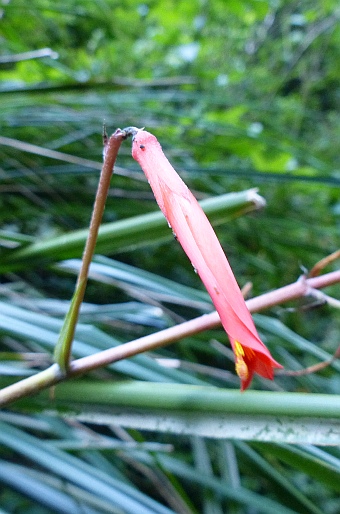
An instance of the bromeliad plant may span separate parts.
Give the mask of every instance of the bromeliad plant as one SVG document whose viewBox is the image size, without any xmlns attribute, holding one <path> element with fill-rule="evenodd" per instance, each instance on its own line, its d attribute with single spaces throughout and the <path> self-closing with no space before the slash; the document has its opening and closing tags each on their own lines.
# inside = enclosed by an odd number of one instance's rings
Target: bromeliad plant
<svg viewBox="0 0 340 514">
<path fill-rule="evenodd" d="M 60 334 L 55 353 L 55 364 L 43 371 L 6 387 L 0 391 L 0 406 L 52 386 L 65 379 L 78 376 L 87 372 L 145 351 L 153 350 L 194 334 L 223 325 L 228 335 L 234 352 L 236 371 L 241 380 L 241 391 L 245 390 L 250 384 L 254 373 L 273 380 L 274 369 L 282 367 L 272 356 L 259 337 L 250 314 L 285 302 L 299 298 L 312 291 L 340 282 L 340 270 L 319 277 L 315 276 L 307 277 L 294 283 L 245 302 L 226 257 L 208 220 L 197 201 L 166 158 L 155 136 L 145 131 L 132 127 L 123 130 L 117 129 L 111 137 L 104 136 L 104 161 L 93 211 L 89 233 L 74 294 Z M 132 155 L 140 164 L 148 179 L 160 207 L 174 233 L 200 276 L 210 295 L 217 311 L 101 352 L 75 360 L 71 360 L 71 349 L 80 308 L 84 296 L 90 263 L 93 255 L 115 160 L 121 143 L 131 134 L 133 138 Z M 321 366 L 329 365 L 328 361 Z"/>
</svg>

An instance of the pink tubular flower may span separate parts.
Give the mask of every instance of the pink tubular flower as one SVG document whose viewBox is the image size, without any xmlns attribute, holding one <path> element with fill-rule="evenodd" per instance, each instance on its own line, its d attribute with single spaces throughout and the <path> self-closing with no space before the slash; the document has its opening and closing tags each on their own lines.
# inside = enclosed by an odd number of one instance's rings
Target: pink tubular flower
<svg viewBox="0 0 340 514">
<path fill-rule="evenodd" d="M 235 356 L 235 369 L 241 380 L 241 391 L 245 390 L 250 385 L 254 372 L 268 379 L 273 379 L 273 369 L 283 367 L 274 360 L 269 351 L 260 339 L 248 309 L 225 254 L 211 225 L 202 209 L 193 195 L 166 158 L 156 137 L 146 131 L 130 128 L 125 131 L 134 135 L 133 139 L 132 156 L 139 163 L 145 174 L 153 191 L 158 204 L 177 238 L 203 282 L 210 295 L 221 320 L 223 326 L 229 337 Z"/>
</svg>

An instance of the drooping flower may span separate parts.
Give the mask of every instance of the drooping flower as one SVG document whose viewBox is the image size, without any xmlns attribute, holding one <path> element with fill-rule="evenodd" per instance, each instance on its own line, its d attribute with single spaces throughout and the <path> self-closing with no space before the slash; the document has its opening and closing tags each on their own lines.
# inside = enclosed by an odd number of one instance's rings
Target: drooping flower
<svg viewBox="0 0 340 514">
<path fill-rule="evenodd" d="M 158 204 L 177 238 L 204 284 L 220 317 L 223 326 L 229 337 L 235 356 L 235 369 L 241 380 L 241 390 L 245 390 L 250 384 L 254 373 L 273 380 L 273 369 L 283 367 L 274 360 L 268 350 L 259 337 L 251 316 L 224 252 L 212 227 L 201 207 L 186 185 L 174 169 L 164 154 L 160 145 L 155 136 L 141 129 L 128 128 L 127 131 L 133 135 L 132 157 L 139 163 L 147 178 L 152 189 Z"/>
</svg>

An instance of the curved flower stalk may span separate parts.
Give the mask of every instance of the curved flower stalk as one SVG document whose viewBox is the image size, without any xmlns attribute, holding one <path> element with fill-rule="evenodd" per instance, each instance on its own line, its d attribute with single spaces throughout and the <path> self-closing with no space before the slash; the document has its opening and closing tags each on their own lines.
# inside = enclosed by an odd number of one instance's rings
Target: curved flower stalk
<svg viewBox="0 0 340 514">
<path fill-rule="evenodd" d="M 203 282 L 211 298 L 220 317 L 223 326 L 229 337 L 235 356 L 235 369 L 241 380 L 241 391 L 245 390 L 250 385 L 254 372 L 268 379 L 273 379 L 273 369 L 283 367 L 274 360 L 269 351 L 260 339 L 248 309 L 225 254 L 211 225 L 202 209 L 193 195 L 166 158 L 156 137 L 146 131 L 131 127 L 126 129 L 124 133 L 133 135 L 132 157 L 139 163 L 149 182 L 158 204 L 174 233 Z"/>
</svg>

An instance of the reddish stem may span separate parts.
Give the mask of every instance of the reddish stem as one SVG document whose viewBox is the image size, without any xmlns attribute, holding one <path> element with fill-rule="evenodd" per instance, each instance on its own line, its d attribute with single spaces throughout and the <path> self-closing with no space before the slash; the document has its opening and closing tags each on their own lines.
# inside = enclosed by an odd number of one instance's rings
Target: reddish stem
<svg viewBox="0 0 340 514">
<path fill-rule="evenodd" d="M 94 355 L 89 356 L 73 361 L 70 366 L 69 375 L 74 376 L 107 365 L 143 352 L 152 350 L 172 343 L 184 338 L 206 330 L 210 330 L 222 326 L 218 313 L 215 311 L 175 326 L 104 351 Z M 322 276 L 306 279 L 303 277 L 296 282 L 273 291 L 245 301 L 251 313 L 255 313 L 274 306 L 280 304 L 297 299 L 306 295 L 309 289 L 317 289 L 329 286 L 340 282 L 340 271 L 335 271 Z"/>
</svg>

